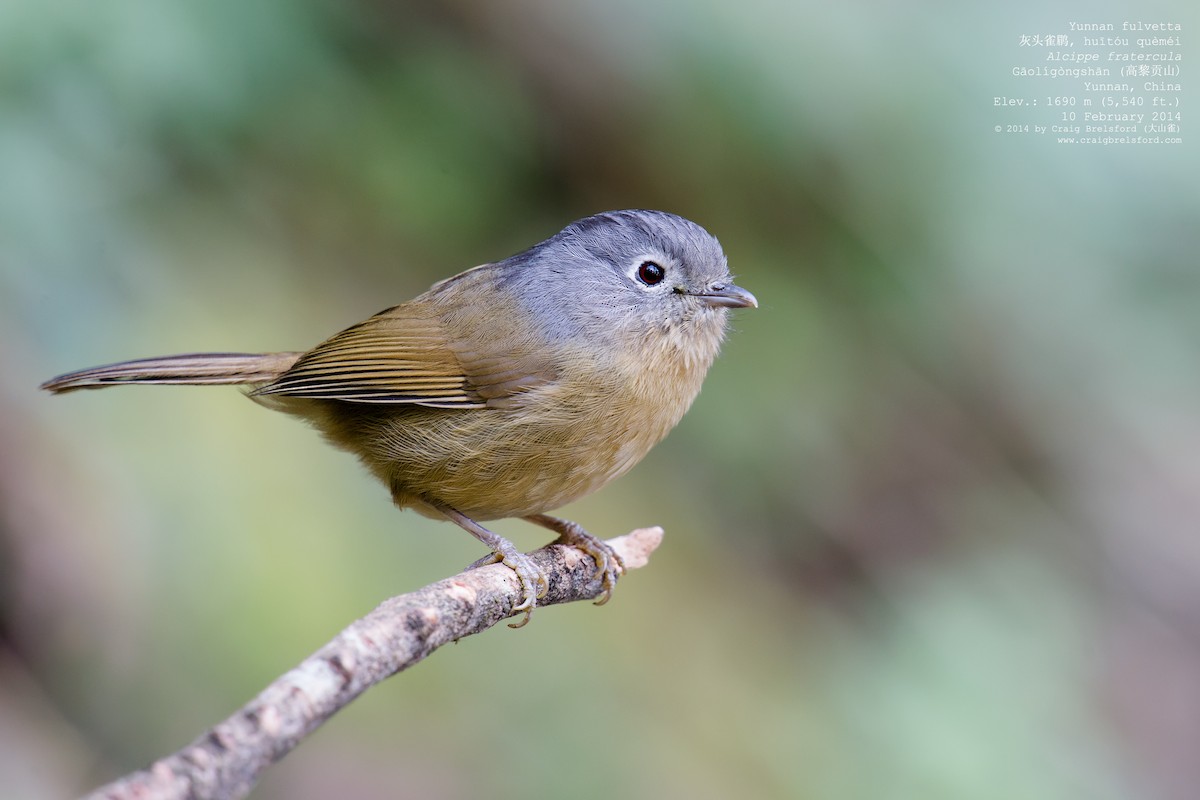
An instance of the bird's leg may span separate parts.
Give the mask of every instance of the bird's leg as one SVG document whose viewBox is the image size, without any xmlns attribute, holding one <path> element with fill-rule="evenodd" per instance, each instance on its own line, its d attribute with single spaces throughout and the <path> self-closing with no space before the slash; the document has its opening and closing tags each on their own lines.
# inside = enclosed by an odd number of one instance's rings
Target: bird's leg
<svg viewBox="0 0 1200 800">
<path fill-rule="evenodd" d="M 524 617 L 519 623 L 510 623 L 510 627 L 519 628 L 527 623 L 538 598 L 544 596 L 548 589 L 548 576 L 526 555 L 518 550 L 514 544 L 501 536 L 485 528 L 473 520 L 450 506 L 429 502 L 431 506 L 471 534 L 492 550 L 492 555 L 475 562 L 471 567 L 500 562 L 515 572 L 522 588 L 523 598 L 513 609 L 514 613 L 524 611 Z"/>
<path fill-rule="evenodd" d="M 589 533 L 581 526 L 575 522 L 544 514 L 536 514 L 522 518 L 527 521 L 549 529 L 559 534 L 558 543 L 576 547 L 594 560 L 602 583 L 602 593 L 596 601 L 596 605 L 603 605 L 609 600 L 617 579 L 626 569 L 621 557 L 610 545 Z"/>
</svg>

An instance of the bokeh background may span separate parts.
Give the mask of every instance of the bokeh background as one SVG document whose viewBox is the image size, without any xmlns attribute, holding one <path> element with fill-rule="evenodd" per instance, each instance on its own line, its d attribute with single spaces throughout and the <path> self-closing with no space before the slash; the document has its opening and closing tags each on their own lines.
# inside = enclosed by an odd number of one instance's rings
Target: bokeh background
<svg viewBox="0 0 1200 800">
<path fill-rule="evenodd" d="M 395 512 L 382 488 L 297 422 L 261 409 L 228 388 L 144 388 L 50 398 L 35 387 L 57 372 L 120 359 L 194 350 L 300 350 L 462 268 L 519 251 L 577 217 L 615 207 L 659 207 L 696 219 L 722 239 L 740 283 L 758 294 L 762 308 L 737 314 L 732 335 L 691 414 L 632 475 L 564 512 L 605 536 L 660 523 L 668 536 L 649 568 L 623 579 L 612 603 L 547 609 L 520 632 L 498 629 L 459 644 L 368 693 L 268 773 L 255 798 L 1081 798 L 1195 798 L 1200 779 L 1200 165 L 1193 131 L 1196 4 L 874 3 L 507 2 L 17 0 L 0 6 L 0 796 L 50 799 L 80 793 L 184 745 L 382 599 L 448 575 L 480 555 L 479 546 L 451 526 Z M 1183 145 L 1076 148 L 991 130 L 1026 117 L 993 107 L 993 97 L 1055 94 L 1055 84 L 1013 80 L 1020 33 L 1064 33 L 1068 20 L 1182 22 Z M 529 550 L 546 540 L 538 529 L 507 522 L 497 527 Z"/>
</svg>

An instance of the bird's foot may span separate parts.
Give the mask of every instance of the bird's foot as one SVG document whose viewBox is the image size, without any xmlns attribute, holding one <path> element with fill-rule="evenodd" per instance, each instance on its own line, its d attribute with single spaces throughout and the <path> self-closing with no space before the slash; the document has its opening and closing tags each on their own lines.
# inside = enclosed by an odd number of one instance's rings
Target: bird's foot
<svg viewBox="0 0 1200 800">
<path fill-rule="evenodd" d="M 528 623 L 538 598 L 544 597 L 548 590 L 548 580 L 546 572 L 536 565 L 529 556 L 517 550 L 511 543 L 501 539 L 498 543 L 494 543 L 494 552 L 472 563 L 468 569 L 500 563 L 512 569 L 516 574 L 522 588 L 522 600 L 512 608 L 513 615 L 524 611 L 523 618 L 518 622 L 508 624 L 513 628 L 519 628 Z"/>
<path fill-rule="evenodd" d="M 589 533 L 581 526 L 575 522 L 543 514 L 524 517 L 528 521 L 559 533 L 557 543 L 575 547 L 593 559 L 601 582 L 601 593 L 595 602 L 596 605 L 604 605 L 610 599 L 617 580 L 625 570 L 623 559 L 608 543 Z"/>
<path fill-rule="evenodd" d="M 512 608 L 513 614 L 524 612 L 523 618 L 518 623 L 510 623 L 510 627 L 519 628 L 527 624 L 539 598 L 547 594 L 549 583 L 547 573 L 536 565 L 530 557 L 522 553 L 507 539 L 487 529 L 452 507 L 430 502 L 431 506 L 474 536 L 491 549 L 492 553 L 470 565 L 469 569 L 500 562 L 514 571 L 521 586 L 521 600 Z"/>
</svg>

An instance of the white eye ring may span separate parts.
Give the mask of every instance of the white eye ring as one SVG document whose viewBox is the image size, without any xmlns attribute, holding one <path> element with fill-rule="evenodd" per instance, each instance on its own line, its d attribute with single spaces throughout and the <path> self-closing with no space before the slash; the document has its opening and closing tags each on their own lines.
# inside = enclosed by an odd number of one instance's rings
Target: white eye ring
<svg viewBox="0 0 1200 800">
<path fill-rule="evenodd" d="M 639 255 L 631 261 L 627 274 L 643 291 L 647 291 L 661 289 L 667 282 L 669 277 L 678 267 L 677 261 L 658 251 L 648 251 Z"/>
<path fill-rule="evenodd" d="M 653 286 L 662 282 L 666 276 L 666 269 L 656 261 L 650 259 L 646 259 L 639 264 L 636 270 L 636 277 L 642 283 L 648 286 Z"/>
</svg>

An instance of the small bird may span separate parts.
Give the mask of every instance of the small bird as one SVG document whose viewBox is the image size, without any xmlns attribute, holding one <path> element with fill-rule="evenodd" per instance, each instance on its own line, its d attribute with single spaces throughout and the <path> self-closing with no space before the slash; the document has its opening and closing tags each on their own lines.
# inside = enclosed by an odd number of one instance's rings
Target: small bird
<svg viewBox="0 0 1200 800">
<path fill-rule="evenodd" d="M 755 296 L 734 284 L 718 239 L 687 219 L 663 211 L 622 210 L 587 216 L 526 251 L 497 262 L 484 264 L 437 283 L 423 295 L 379 313 L 303 353 L 198 353 L 134 360 L 67 373 L 41 385 L 53 394 L 125 384 L 243 384 L 254 401 L 308 421 L 332 444 L 356 455 L 389 489 L 396 506 L 457 523 L 493 551 L 475 564 L 501 562 L 515 571 L 523 592 L 512 613 L 524 612 L 522 626 L 548 587 L 546 574 L 508 540 L 480 525 L 481 521 L 519 517 L 558 533 L 558 541 L 578 547 L 595 560 L 604 587 L 598 603 L 606 602 L 623 567 L 617 553 L 577 524 L 545 513 L 591 493 L 628 471 L 675 426 L 693 401 L 725 335 L 728 308 L 757 307 Z"/>
</svg>

